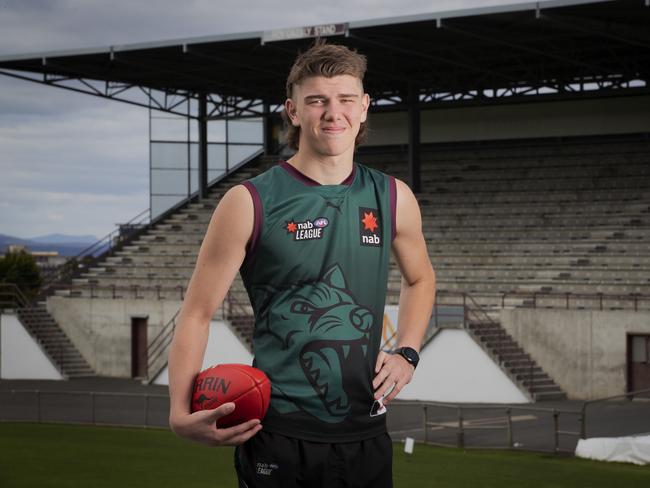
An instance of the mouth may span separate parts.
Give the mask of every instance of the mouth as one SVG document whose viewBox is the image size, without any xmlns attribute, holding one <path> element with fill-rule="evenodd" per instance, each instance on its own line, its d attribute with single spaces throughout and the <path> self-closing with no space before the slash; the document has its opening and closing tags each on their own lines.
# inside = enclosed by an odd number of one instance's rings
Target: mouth
<svg viewBox="0 0 650 488">
<path fill-rule="evenodd" d="M 325 134 L 334 135 L 342 134 L 346 129 L 343 127 L 323 127 L 322 130 Z"/>
<path fill-rule="evenodd" d="M 314 341 L 308 344 L 303 348 L 300 358 L 302 368 L 304 373 L 323 404 L 332 416 L 345 416 L 351 408 L 348 397 L 343 388 L 344 380 L 343 376 L 348 368 L 342 368 L 343 364 L 353 357 L 359 354 L 366 356 L 369 342 L 368 334 L 364 334 L 361 339 L 346 341 Z"/>
</svg>

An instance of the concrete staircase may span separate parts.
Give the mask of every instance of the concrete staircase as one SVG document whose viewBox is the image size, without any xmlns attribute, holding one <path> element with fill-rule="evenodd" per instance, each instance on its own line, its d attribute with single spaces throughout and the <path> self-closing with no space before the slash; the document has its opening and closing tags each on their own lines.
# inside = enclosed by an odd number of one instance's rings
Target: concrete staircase
<svg viewBox="0 0 650 488">
<path fill-rule="evenodd" d="M 38 342 L 45 353 L 64 376 L 68 378 L 90 376 L 94 376 L 94 371 L 46 309 L 44 305 L 18 308 L 16 312 L 21 322 Z"/>
<path fill-rule="evenodd" d="M 536 401 L 553 400 L 566 400 L 566 395 L 556 383 L 537 364 L 505 330 L 497 320 L 478 320 L 474 319 L 467 322 L 468 330 L 478 344 L 483 348 L 511 379 L 523 389 L 528 392 L 532 399 Z"/>
</svg>

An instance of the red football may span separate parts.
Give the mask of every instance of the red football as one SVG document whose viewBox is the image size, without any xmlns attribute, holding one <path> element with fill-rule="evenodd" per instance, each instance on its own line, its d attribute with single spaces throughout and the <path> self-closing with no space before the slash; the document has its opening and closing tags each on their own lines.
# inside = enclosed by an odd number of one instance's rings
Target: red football
<svg viewBox="0 0 650 488">
<path fill-rule="evenodd" d="M 217 427 L 229 427 L 253 419 L 262 419 L 265 415 L 269 406 L 271 387 L 268 377 L 259 369 L 243 364 L 220 364 L 201 371 L 197 376 L 195 380 L 191 406 L 192 412 L 216 408 L 225 403 L 235 402 L 235 409 L 231 414 L 218 418 Z"/>
</svg>

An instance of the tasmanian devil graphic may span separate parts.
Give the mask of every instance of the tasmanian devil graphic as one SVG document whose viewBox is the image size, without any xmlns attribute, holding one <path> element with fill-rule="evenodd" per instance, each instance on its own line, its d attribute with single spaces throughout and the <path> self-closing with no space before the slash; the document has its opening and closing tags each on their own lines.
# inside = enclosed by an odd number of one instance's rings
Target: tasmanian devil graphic
<svg viewBox="0 0 650 488">
<path fill-rule="evenodd" d="M 269 331 L 284 344 L 274 357 L 274 363 L 279 366 L 270 372 L 272 385 L 275 390 L 273 407 L 283 413 L 289 413 L 301 410 L 329 423 L 337 423 L 343 421 L 351 409 L 349 398 L 344 388 L 344 379 L 351 370 L 360 368 L 359 364 L 348 364 L 351 358 L 366 357 L 370 331 L 375 320 L 371 310 L 358 303 L 347 287 L 346 279 L 339 265 L 335 264 L 328 268 L 317 281 L 301 284 L 276 293 L 275 299 L 282 295 L 282 305 L 273 307 L 272 316 L 268 316 Z"/>
</svg>

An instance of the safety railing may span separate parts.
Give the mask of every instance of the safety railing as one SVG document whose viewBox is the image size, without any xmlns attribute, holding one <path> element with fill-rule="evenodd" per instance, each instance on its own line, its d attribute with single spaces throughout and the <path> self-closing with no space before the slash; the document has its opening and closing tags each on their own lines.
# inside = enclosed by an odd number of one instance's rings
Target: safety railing
<svg viewBox="0 0 650 488">
<path fill-rule="evenodd" d="M 29 306 L 29 301 L 19 287 L 13 283 L 0 283 L 0 310 L 8 308 L 23 308 Z"/>
<path fill-rule="evenodd" d="M 180 307 L 174 315 L 153 339 L 149 342 L 147 350 L 147 377 L 151 380 L 155 378 L 164 367 L 167 362 L 167 354 L 169 346 L 172 340 L 176 324 L 177 318 L 180 312 Z"/>
<path fill-rule="evenodd" d="M 114 249 L 133 238 L 140 232 L 147 227 L 150 221 L 151 213 L 148 207 L 124 224 L 117 224 L 117 228 L 112 231 L 108 234 L 86 248 L 73 257 L 69 258 L 64 264 L 51 270 L 43 275 L 43 283 L 41 287 L 41 296 L 45 296 L 58 283 L 68 281 L 73 277 L 78 275 L 96 264 L 100 258 L 111 255 Z"/>
<path fill-rule="evenodd" d="M 608 405 L 605 419 L 596 420 L 596 412 L 590 413 L 590 408 L 605 402 L 641 397 L 647 402 L 650 398 L 650 388 L 625 394 L 581 402 L 566 402 L 564 407 L 548 408 L 526 405 L 480 405 L 396 400 L 389 408 L 389 412 L 398 419 L 391 424 L 408 428 L 394 429 L 392 433 L 395 438 L 412 437 L 419 441 L 430 445 L 468 449 L 519 449 L 538 452 L 573 453 L 579 439 L 586 439 L 589 432 L 595 432 L 598 421 L 610 423 L 616 415 L 618 406 L 621 417 L 629 415 L 625 403 Z M 645 402 L 638 408 L 640 417 L 647 419 Z M 650 419 L 637 428 L 647 432 Z M 617 435 L 631 435 L 626 431 L 620 430 Z M 416 424 L 419 410 L 420 424 Z M 609 425 L 609 431 L 617 429 Z M 572 409 L 571 404 L 578 408 Z"/>
<path fill-rule="evenodd" d="M 528 445 L 529 447 L 535 445 L 532 441 L 520 442 L 524 439 L 515 439 L 515 427 L 516 422 L 531 420 L 531 414 L 541 414 L 552 418 L 551 431 L 553 440 L 552 448 L 537 446 L 532 450 L 551 451 L 556 453 L 573 451 L 560 446 L 560 440 L 562 436 L 569 436 L 579 438 L 583 435 L 580 430 L 564 430 L 560 428 L 560 415 L 576 417 L 577 422 L 582 426 L 584 416 L 583 412 L 555 408 L 551 409 L 534 407 L 516 406 L 504 407 L 501 415 L 480 418 L 468 415 L 469 412 L 494 412 L 494 407 L 485 406 L 457 405 L 448 405 L 437 403 L 425 403 L 423 407 L 423 420 L 424 442 L 432 445 L 451 446 L 451 444 L 433 440 L 431 434 L 433 429 L 449 429 L 454 431 L 456 441 L 455 446 L 459 448 L 476 447 L 486 449 L 511 449 Z M 476 446 L 468 445 L 466 439 L 471 432 L 489 430 L 503 431 L 502 444 L 490 445 L 482 445 L 478 442 Z M 429 412 L 432 407 L 445 408 L 455 411 L 456 421 L 434 421 L 429 418 Z M 527 415 L 515 415 L 516 411 L 529 414 Z M 493 443 L 495 438 L 491 437 Z"/>
<path fill-rule="evenodd" d="M 168 428 L 169 404 L 169 396 L 165 394 L 85 391 L 59 390 L 13 390 L 0 390 L 0 421 L 57 423 L 151 427 Z"/>
<path fill-rule="evenodd" d="M 607 417 L 604 421 L 589 413 L 588 406 L 624 398 L 641 397 L 648 398 L 650 390 L 642 390 L 621 395 L 584 402 L 567 402 L 556 408 L 546 408 L 528 405 L 479 405 L 395 400 L 388 407 L 389 430 L 395 441 L 409 436 L 429 445 L 467 449 L 508 449 L 556 453 L 573 453 L 578 440 L 587 438 L 588 432 L 596 431 L 597 424 L 604 422 L 611 424 L 614 418 L 628 415 L 627 407 L 631 402 L 617 402 L 607 406 Z M 63 386 L 61 390 L 15 389 L 0 390 L 0 421 L 135 426 L 168 428 L 169 396 L 165 393 L 137 393 L 66 390 Z M 641 415 L 647 410 L 645 402 L 638 408 Z M 618 435 L 629 435 L 621 430 Z M 571 405 L 581 406 L 572 410 Z"/>
<path fill-rule="evenodd" d="M 637 293 L 625 294 L 596 293 L 550 292 L 508 292 L 500 294 L 501 307 L 504 308 L 512 304 L 529 308 L 548 308 L 583 309 L 603 310 L 612 309 L 623 309 L 637 311 L 650 309 L 650 295 Z M 522 304 L 520 300 L 527 300 Z"/>
<path fill-rule="evenodd" d="M 102 285 L 90 283 L 88 284 L 74 284 L 70 285 L 60 284 L 54 287 L 53 290 L 65 290 L 70 292 L 69 295 L 73 297 L 78 296 L 85 298 L 101 298 L 120 299 L 124 298 L 137 299 L 143 299 L 145 298 L 159 300 L 184 300 L 184 296 L 186 288 L 184 285 L 165 286 L 163 285 L 143 285 L 139 284 L 125 285 Z M 87 295 L 75 294 L 76 291 L 81 292 L 87 292 Z"/>
</svg>

